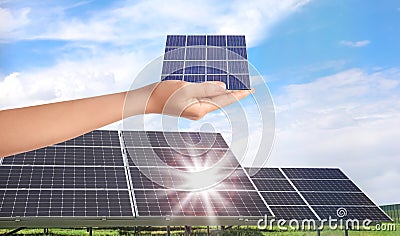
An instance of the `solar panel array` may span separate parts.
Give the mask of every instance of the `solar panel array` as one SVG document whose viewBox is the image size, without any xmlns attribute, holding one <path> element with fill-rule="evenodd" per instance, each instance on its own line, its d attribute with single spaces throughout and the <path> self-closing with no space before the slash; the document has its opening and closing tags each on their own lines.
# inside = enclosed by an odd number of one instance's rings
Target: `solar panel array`
<svg viewBox="0 0 400 236">
<path fill-rule="evenodd" d="M 98 130 L 56 145 L 4 158 L 0 160 L 0 227 L 24 226 L 29 219 L 34 226 L 42 218 L 42 225 L 65 226 L 66 222 L 58 219 L 75 219 L 74 224 L 91 226 L 95 225 L 104 226 L 107 219 L 118 219 L 112 223 L 116 226 L 148 224 L 170 224 L 169 218 L 179 217 L 175 224 L 186 224 L 188 219 L 199 219 L 213 217 L 216 224 L 219 219 L 231 219 L 235 222 L 240 219 L 260 219 L 265 215 L 279 219 L 313 219 L 318 220 L 337 217 L 337 209 L 341 207 L 346 209 L 348 214 L 343 218 L 370 219 L 376 221 L 389 221 L 390 219 L 350 180 L 338 169 L 308 168 L 262 168 L 256 175 L 249 177 L 247 170 L 241 167 L 220 134 L 191 132 L 117 131 L 102 131 Z M 184 183 L 188 180 L 171 172 L 192 170 L 200 167 L 205 169 L 216 164 L 220 164 L 220 171 L 229 170 L 230 175 L 219 183 L 205 190 L 191 191 L 173 187 Z M 166 171 L 152 161 L 155 157 L 159 157 L 161 161 L 173 169 Z M 207 221 L 195 221 L 199 224 L 211 223 Z"/>
<path fill-rule="evenodd" d="M 226 84 L 229 90 L 237 90 L 250 89 L 249 71 L 248 66 L 246 45 L 245 36 L 239 35 L 168 35 L 167 37 L 163 64 L 161 80 L 183 80 L 189 82 L 222 81 Z"/>
</svg>

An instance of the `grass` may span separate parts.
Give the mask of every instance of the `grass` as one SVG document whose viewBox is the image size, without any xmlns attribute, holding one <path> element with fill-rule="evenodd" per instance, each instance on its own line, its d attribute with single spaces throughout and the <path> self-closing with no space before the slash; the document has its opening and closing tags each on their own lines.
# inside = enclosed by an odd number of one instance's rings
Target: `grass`
<svg viewBox="0 0 400 236">
<path fill-rule="evenodd" d="M 280 231 L 277 229 L 270 231 L 260 230 L 255 227 L 245 227 L 247 226 L 240 227 L 234 226 L 233 228 L 227 229 L 222 232 L 220 228 L 210 227 L 211 235 L 226 236 L 261 236 L 265 235 L 270 236 L 317 236 L 317 231 L 304 231 L 300 230 L 294 231 Z M 90 235 L 86 229 L 71 229 L 54 228 L 48 229 L 48 233 L 44 234 L 44 229 L 23 229 L 15 235 Z M 396 231 L 349 231 L 349 236 L 396 236 L 400 235 L 400 224 L 396 224 Z M 126 228 L 118 229 L 105 229 L 93 228 L 93 235 L 99 236 L 112 235 L 134 235 L 134 228 L 124 229 Z M 166 235 L 166 227 L 140 227 L 140 233 L 137 227 L 138 235 Z M 344 236 L 344 230 L 321 230 L 321 236 Z M 205 226 L 198 227 L 193 227 L 193 235 L 207 235 L 207 230 Z M 184 235 L 184 227 L 171 227 L 171 235 Z M 0 234 L 6 233 L 10 231 L 10 229 L 0 229 Z"/>
</svg>

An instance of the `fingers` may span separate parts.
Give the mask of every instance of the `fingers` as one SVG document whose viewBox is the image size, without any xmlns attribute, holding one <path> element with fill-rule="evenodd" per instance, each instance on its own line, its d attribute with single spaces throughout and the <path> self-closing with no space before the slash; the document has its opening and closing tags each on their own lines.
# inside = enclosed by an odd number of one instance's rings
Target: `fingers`
<svg viewBox="0 0 400 236">
<path fill-rule="evenodd" d="M 229 92 L 230 91 L 226 90 L 226 86 L 225 83 L 218 81 L 213 81 L 209 82 L 197 83 L 191 84 L 185 87 L 191 95 L 193 97 L 200 98 L 213 97 L 229 93 Z"/>
<path fill-rule="evenodd" d="M 250 89 L 252 90 L 242 90 L 231 92 L 213 97 L 208 99 L 200 99 L 201 107 L 201 108 L 206 110 L 206 113 L 216 110 L 229 105 L 235 102 L 244 98 L 253 93 L 254 93 L 254 89 Z"/>
</svg>

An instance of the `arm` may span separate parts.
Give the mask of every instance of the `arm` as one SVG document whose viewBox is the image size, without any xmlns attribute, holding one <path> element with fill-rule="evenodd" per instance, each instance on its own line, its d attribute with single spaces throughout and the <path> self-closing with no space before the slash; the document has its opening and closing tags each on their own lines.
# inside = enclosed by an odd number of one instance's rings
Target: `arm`
<svg viewBox="0 0 400 236">
<path fill-rule="evenodd" d="M 184 117 L 190 119 L 196 120 L 201 118 L 209 112 L 230 104 L 249 95 L 253 91 L 227 91 L 223 83 L 213 83 L 209 82 L 198 84 L 194 84 L 181 81 L 166 81 L 146 86 L 135 90 L 113 94 L 49 104 L 13 109 L 0 111 L 0 158 L 58 143 L 78 136 L 122 119 L 126 117 L 140 114 L 151 113 L 165 114 Z M 126 98 L 126 104 L 135 104 L 135 107 L 124 108 Z"/>
</svg>

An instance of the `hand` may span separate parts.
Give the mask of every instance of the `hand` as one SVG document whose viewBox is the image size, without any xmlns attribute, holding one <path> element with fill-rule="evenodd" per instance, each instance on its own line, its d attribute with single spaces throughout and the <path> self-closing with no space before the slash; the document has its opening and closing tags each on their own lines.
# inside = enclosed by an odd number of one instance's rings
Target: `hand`
<svg viewBox="0 0 400 236">
<path fill-rule="evenodd" d="M 146 104 L 145 113 L 153 113 L 164 114 L 183 117 L 193 120 L 198 120 L 210 112 L 231 104 L 245 97 L 254 92 L 254 89 L 250 90 L 240 90 L 238 91 L 226 90 L 226 85 L 222 82 L 191 83 L 183 81 L 177 81 L 169 80 L 149 85 L 148 89 L 152 89 L 151 94 Z"/>
</svg>

